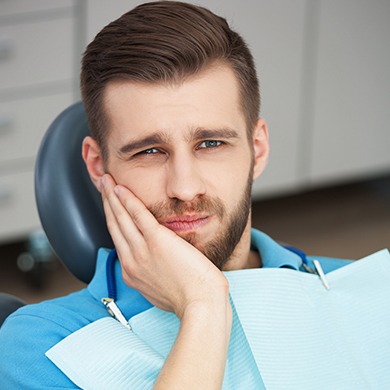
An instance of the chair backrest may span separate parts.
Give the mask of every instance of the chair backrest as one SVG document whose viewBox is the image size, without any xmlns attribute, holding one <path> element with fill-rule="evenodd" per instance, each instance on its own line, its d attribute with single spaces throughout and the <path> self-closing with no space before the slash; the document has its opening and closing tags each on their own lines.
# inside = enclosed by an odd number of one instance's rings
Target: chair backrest
<svg viewBox="0 0 390 390">
<path fill-rule="evenodd" d="M 56 118 L 47 131 L 42 141 L 35 167 L 35 192 L 39 215 L 44 230 L 54 251 L 67 268 L 80 280 L 87 283 L 91 280 L 95 269 L 97 250 L 101 247 L 114 247 L 106 226 L 104 213 L 100 194 L 96 189 L 90 179 L 81 155 L 81 147 L 84 137 L 89 135 L 89 131 L 85 112 L 82 103 L 78 102 L 69 107 Z"/>
<path fill-rule="evenodd" d="M 5 293 L 0 293 L 0 326 L 1 326 L 7 317 L 16 310 L 20 307 L 24 306 L 25 302 L 13 295 Z"/>
</svg>

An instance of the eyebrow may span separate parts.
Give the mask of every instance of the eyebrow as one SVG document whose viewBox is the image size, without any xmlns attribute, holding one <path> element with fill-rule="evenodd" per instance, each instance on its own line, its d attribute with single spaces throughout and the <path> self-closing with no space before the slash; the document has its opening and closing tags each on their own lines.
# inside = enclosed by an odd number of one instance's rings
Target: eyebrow
<svg viewBox="0 0 390 390">
<path fill-rule="evenodd" d="M 188 141 L 198 140 L 211 138 L 213 139 L 217 138 L 226 139 L 237 138 L 239 137 L 238 132 L 233 129 L 229 128 L 212 129 L 198 128 L 193 131 L 191 131 L 189 135 L 186 139 Z"/>
<path fill-rule="evenodd" d="M 128 155 L 135 152 L 140 150 L 144 150 L 156 145 L 160 145 L 169 143 L 171 138 L 163 132 L 157 132 L 143 138 L 136 140 L 131 141 L 119 149 L 119 155 Z M 215 139 L 217 138 L 224 139 L 239 138 L 238 132 L 230 128 L 210 129 L 201 128 L 197 128 L 188 132 L 188 134 L 185 138 L 187 142 L 188 142 L 206 139 Z"/>
<path fill-rule="evenodd" d="M 119 149 L 119 153 L 123 155 L 130 154 L 135 151 L 146 149 L 157 144 L 163 144 L 169 142 L 169 138 L 166 134 L 159 132 L 152 134 L 141 139 L 132 141 L 123 146 Z"/>
</svg>

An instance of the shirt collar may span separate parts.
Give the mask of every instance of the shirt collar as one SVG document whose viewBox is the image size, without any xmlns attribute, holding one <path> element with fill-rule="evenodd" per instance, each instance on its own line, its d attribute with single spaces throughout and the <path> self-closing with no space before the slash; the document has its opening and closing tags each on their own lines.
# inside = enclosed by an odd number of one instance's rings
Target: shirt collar
<svg viewBox="0 0 390 390">
<path fill-rule="evenodd" d="M 298 270 L 302 264 L 302 259 L 298 255 L 287 249 L 282 246 L 264 233 L 255 229 L 251 229 L 251 246 L 252 250 L 257 250 L 261 256 L 262 264 L 262 268 L 280 268 L 284 267 L 293 269 Z"/>
</svg>

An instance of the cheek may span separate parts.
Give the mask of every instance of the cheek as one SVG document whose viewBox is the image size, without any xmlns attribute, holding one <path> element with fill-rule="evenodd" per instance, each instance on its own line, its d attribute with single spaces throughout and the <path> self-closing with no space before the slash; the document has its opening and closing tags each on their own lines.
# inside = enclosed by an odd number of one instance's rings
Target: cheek
<svg viewBox="0 0 390 390">
<path fill-rule="evenodd" d="M 241 199 L 247 187 L 249 175 L 252 177 L 251 165 L 250 160 L 246 159 L 245 160 L 237 158 L 227 164 L 223 164 L 219 169 L 214 171 L 211 180 L 210 172 L 210 168 L 207 172 L 207 187 L 209 196 L 214 196 L 220 198 L 229 209 L 233 209 Z"/>
<path fill-rule="evenodd" d="M 139 172 L 138 170 L 122 169 L 117 169 L 111 173 L 115 181 L 129 189 L 136 196 L 147 206 L 163 200 L 163 189 L 161 176 L 154 172 Z"/>
</svg>

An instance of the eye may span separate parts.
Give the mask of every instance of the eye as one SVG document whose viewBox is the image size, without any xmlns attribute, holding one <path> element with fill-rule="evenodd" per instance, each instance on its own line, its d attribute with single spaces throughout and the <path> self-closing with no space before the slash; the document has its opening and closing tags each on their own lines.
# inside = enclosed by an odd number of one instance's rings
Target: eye
<svg viewBox="0 0 390 390">
<path fill-rule="evenodd" d="M 222 145 L 222 142 L 217 140 L 208 140 L 204 141 L 200 144 L 199 144 L 198 148 L 200 149 L 205 148 L 203 149 L 210 148 L 214 148 L 218 147 Z"/>
<path fill-rule="evenodd" d="M 135 156 L 142 155 L 149 155 L 157 153 L 161 153 L 160 152 L 158 149 L 154 148 L 150 148 L 145 150 L 144 150 L 135 154 Z"/>
</svg>

